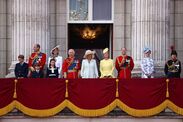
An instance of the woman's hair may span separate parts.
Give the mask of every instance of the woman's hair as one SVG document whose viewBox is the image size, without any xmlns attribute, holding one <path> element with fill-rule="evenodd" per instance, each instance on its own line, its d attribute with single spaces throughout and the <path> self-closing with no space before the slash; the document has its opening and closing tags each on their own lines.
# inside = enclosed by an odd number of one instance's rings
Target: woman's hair
<svg viewBox="0 0 183 122">
<path fill-rule="evenodd" d="M 49 63 L 49 69 L 51 67 L 51 63 L 52 61 L 56 62 L 57 61 L 53 58 L 52 58 Z M 56 67 L 55 64 L 54 67 Z"/>
<path fill-rule="evenodd" d="M 52 51 L 52 55 L 54 55 L 54 50 L 58 50 L 57 55 L 59 55 L 59 50 L 60 49 L 56 48 Z"/>
</svg>

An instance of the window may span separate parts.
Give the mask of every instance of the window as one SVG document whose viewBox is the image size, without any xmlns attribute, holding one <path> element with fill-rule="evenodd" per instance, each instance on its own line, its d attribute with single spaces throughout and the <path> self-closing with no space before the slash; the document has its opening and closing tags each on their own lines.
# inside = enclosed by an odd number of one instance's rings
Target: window
<svg viewBox="0 0 183 122">
<path fill-rule="evenodd" d="M 69 23 L 82 23 L 86 22 L 86 23 L 105 22 L 105 23 L 107 22 L 111 23 L 113 20 L 113 4 L 114 0 L 69 0 L 68 8 L 69 13 L 68 17 Z"/>
<path fill-rule="evenodd" d="M 112 1 L 110 0 L 93 0 L 93 20 L 111 20 L 112 18 Z"/>
<path fill-rule="evenodd" d="M 69 15 L 69 20 L 88 20 L 88 0 L 70 0 L 69 10 L 70 8 Z"/>
</svg>

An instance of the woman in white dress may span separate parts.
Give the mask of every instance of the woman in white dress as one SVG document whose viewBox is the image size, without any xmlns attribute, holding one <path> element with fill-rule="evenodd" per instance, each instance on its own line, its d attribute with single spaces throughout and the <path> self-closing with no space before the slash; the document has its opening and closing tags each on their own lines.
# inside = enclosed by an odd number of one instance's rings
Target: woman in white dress
<svg viewBox="0 0 183 122">
<path fill-rule="evenodd" d="M 153 78 L 154 76 L 153 77 L 154 73 L 154 61 L 151 57 L 150 59 L 151 50 L 148 48 L 144 48 L 144 58 L 141 62 L 142 77 L 143 78 Z"/>
<path fill-rule="evenodd" d="M 98 74 L 97 66 L 96 61 L 94 58 L 93 60 L 94 52 L 90 50 L 87 50 L 85 53 L 84 58 L 86 59 L 83 59 L 81 69 L 81 77 L 84 78 L 98 78 L 99 77 Z"/>
<path fill-rule="evenodd" d="M 62 56 L 59 56 L 59 49 L 60 45 L 58 45 L 51 50 L 51 55 L 48 60 L 48 68 L 50 64 L 50 60 L 53 59 L 55 59 L 56 63 L 55 61 L 55 64 L 58 69 L 59 74 L 59 78 L 61 78 L 62 62 L 63 64 Z"/>
</svg>

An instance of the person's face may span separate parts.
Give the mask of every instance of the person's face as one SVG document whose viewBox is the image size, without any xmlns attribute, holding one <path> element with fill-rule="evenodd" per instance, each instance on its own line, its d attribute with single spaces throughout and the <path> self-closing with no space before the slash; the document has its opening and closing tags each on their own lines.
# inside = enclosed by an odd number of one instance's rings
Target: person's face
<svg viewBox="0 0 183 122">
<path fill-rule="evenodd" d="M 70 49 L 68 53 L 69 57 L 74 57 L 75 53 L 76 52 L 72 49 Z"/>
<path fill-rule="evenodd" d="M 19 58 L 18 59 L 21 64 L 24 60 L 25 59 Z"/>
<path fill-rule="evenodd" d="M 121 53 L 122 51 L 122 55 L 126 55 L 126 48 L 122 48 Z"/>
<path fill-rule="evenodd" d="M 51 66 L 55 66 L 55 61 L 51 60 L 53 61 L 50 62 Z"/>
<path fill-rule="evenodd" d="M 34 52 L 38 52 L 39 50 L 39 49 L 36 44 L 33 46 L 33 48 Z"/>
<path fill-rule="evenodd" d="M 145 57 L 150 57 L 151 51 L 150 51 L 146 53 L 145 52 Z"/>
<path fill-rule="evenodd" d="M 92 59 L 92 54 L 88 54 L 90 55 L 87 55 L 87 59 L 90 60 Z"/>
<path fill-rule="evenodd" d="M 109 58 L 109 53 L 107 52 L 105 53 L 104 54 L 104 58 L 107 59 Z"/>
<path fill-rule="evenodd" d="M 171 58 L 174 60 L 178 59 L 177 58 L 177 56 L 175 55 L 171 55 Z"/>
<path fill-rule="evenodd" d="M 57 47 L 56 49 L 53 50 L 53 54 L 56 55 L 60 52 L 59 51 Z"/>
<path fill-rule="evenodd" d="M 39 66 L 35 66 L 35 70 L 40 70 L 40 67 Z"/>
</svg>

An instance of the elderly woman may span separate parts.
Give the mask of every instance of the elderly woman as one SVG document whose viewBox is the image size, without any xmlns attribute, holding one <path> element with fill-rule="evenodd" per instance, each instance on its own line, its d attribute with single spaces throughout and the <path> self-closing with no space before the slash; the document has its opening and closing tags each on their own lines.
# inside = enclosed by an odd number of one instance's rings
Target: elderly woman
<svg viewBox="0 0 183 122">
<path fill-rule="evenodd" d="M 114 64 L 113 60 L 109 58 L 109 49 L 107 48 L 106 47 L 103 51 L 103 53 L 104 59 L 100 61 L 100 66 L 101 78 L 114 78 L 113 74 L 114 68 Z"/>
<path fill-rule="evenodd" d="M 154 76 L 153 77 L 154 71 L 154 61 L 151 57 L 150 59 L 151 50 L 148 48 L 144 48 L 144 52 L 143 50 L 144 54 L 144 58 L 141 62 L 142 77 L 143 78 L 153 78 Z"/>
<path fill-rule="evenodd" d="M 48 68 L 50 64 L 50 60 L 53 59 L 55 59 L 56 63 L 55 61 L 55 65 L 58 69 L 59 75 L 59 77 L 61 77 L 60 74 L 61 76 L 62 65 L 63 59 L 62 61 L 62 56 L 59 56 L 59 49 L 60 45 L 58 45 L 51 50 L 51 55 L 48 60 Z"/>
<path fill-rule="evenodd" d="M 96 60 L 93 59 L 94 52 L 90 50 L 87 50 L 85 53 L 84 58 L 86 59 L 83 59 L 81 69 L 81 77 L 84 78 L 98 78 L 98 72 L 97 67 Z"/>
</svg>

